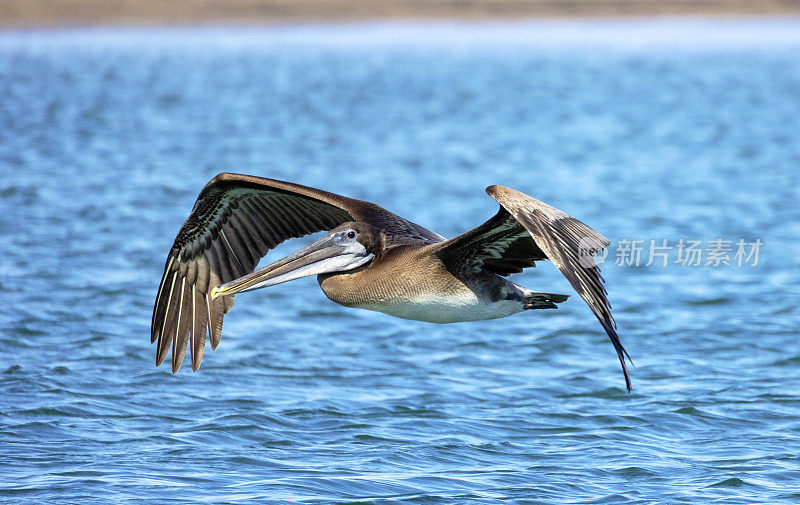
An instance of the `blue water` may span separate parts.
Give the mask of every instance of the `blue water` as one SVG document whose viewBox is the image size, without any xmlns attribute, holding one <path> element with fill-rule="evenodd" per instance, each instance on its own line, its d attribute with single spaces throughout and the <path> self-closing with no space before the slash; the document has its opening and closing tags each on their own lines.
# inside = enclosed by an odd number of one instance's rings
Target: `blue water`
<svg viewBox="0 0 800 505">
<path fill-rule="evenodd" d="M 0 384 L 0 501 L 10 503 L 469 503 L 794 504 L 800 502 L 800 62 L 800 21 L 791 20 L 558 22 L 498 25 L 417 25 L 0 32 Z M 511 186 L 573 214 L 616 241 L 602 267 L 622 339 L 634 360 L 632 394 L 626 393 L 616 357 L 601 327 L 576 295 L 556 311 L 532 311 L 492 322 L 432 325 L 334 305 L 310 278 L 237 297 L 217 351 L 207 350 L 200 371 L 157 369 L 149 335 L 151 307 L 168 249 L 202 185 L 220 171 L 237 171 L 293 181 L 373 201 L 449 237 L 470 228 L 496 213 L 496 203 L 482 192 L 490 183 Z M 758 260 L 726 266 L 676 264 L 677 250 L 668 251 L 669 265 L 645 265 L 651 240 L 675 246 L 679 240 L 722 240 L 751 242 L 761 241 Z M 543 264 L 514 280 L 532 289 L 572 293 L 553 265 Z M 644 240 L 640 266 L 622 264 L 625 240 Z M 296 239 L 269 259 L 303 245 Z"/>
</svg>

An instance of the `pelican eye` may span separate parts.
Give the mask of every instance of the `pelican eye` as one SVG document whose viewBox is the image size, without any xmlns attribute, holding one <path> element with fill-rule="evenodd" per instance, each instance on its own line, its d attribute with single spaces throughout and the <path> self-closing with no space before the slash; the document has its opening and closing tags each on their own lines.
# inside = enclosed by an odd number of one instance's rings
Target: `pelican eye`
<svg viewBox="0 0 800 505">
<path fill-rule="evenodd" d="M 347 232 L 346 236 L 351 239 L 352 239 L 356 237 L 356 232 L 352 230 L 351 230 Z"/>
</svg>

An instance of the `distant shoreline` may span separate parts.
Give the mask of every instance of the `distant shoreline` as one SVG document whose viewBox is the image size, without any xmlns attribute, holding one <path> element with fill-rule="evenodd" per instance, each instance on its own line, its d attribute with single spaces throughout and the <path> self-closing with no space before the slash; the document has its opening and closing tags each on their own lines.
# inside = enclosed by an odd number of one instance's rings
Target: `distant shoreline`
<svg viewBox="0 0 800 505">
<path fill-rule="evenodd" d="M 105 0 L 5 0 L 0 5 L 0 28 L 35 28 L 69 26 L 170 26 L 224 24 L 237 25 L 267 25 L 305 23 L 335 23 L 381 21 L 492 21 L 559 18 L 630 18 L 660 16 L 685 16 L 720 17 L 800 15 L 800 0 L 670 0 L 396 0 L 390 1 L 368 0 L 212 0 L 201 2 L 186 0 L 161 1 L 155 0 L 132 0 L 112 2 Z"/>
</svg>

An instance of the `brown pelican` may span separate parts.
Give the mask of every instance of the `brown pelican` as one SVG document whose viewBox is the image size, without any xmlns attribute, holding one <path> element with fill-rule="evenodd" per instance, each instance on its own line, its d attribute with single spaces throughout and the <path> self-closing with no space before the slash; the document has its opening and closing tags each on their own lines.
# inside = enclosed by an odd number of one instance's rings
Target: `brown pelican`
<svg viewBox="0 0 800 505">
<path fill-rule="evenodd" d="M 160 366 L 172 346 L 172 372 L 179 370 L 189 344 L 193 370 L 200 367 L 207 333 L 213 350 L 220 342 L 223 317 L 233 306 L 234 295 L 315 274 L 325 295 L 337 304 L 382 312 L 398 317 L 438 323 L 483 320 L 504 317 L 526 310 L 555 308 L 569 296 L 531 291 L 504 278 L 549 258 L 589 306 L 611 339 L 622 367 L 627 389 L 631 387 L 624 357 L 628 356 L 620 342 L 600 274 L 590 255 L 605 248 L 611 242 L 585 224 L 548 205 L 513 189 L 494 185 L 485 191 L 501 204 L 498 214 L 479 226 L 449 240 L 374 204 L 287 182 L 246 175 L 223 173 L 213 178 L 200 193 L 189 216 L 181 228 L 167 258 L 152 317 L 151 343 L 157 341 L 156 363 Z M 284 240 L 326 230 L 325 236 L 279 261 L 254 271 L 259 259 Z"/>
</svg>

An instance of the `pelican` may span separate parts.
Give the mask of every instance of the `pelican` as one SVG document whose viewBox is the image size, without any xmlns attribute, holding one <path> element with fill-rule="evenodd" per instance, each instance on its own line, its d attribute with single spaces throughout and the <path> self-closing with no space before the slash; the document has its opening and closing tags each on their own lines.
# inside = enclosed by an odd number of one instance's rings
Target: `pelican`
<svg viewBox="0 0 800 505">
<path fill-rule="evenodd" d="M 630 358 L 620 342 L 602 278 L 591 256 L 609 246 L 609 240 L 577 219 L 516 190 L 494 184 L 485 191 L 501 205 L 496 215 L 476 228 L 448 240 L 373 203 L 350 198 L 293 183 L 247 175 L 223 173 L 213 178 L 201 191 L 188 218 L 182 226 L 167 257 L 152 316 L 151 343 L 157 341 L 156 364 L 161 365 L 172 346 L 172 372 L 178 371 L 189 346 L 192 369 L 200 368 L 207 334 L 213 350 L 220 342 L 224 314 L 230 312 L 236 294 L 278 284 L 314 274 L 327 298 L 340 305 L 378 311 L 397 317 L 436 323 L 447 323 L 501 318 L 530 309 L 554 309 L 569 296 L 529 290 L 504 278 L 544 260 L 551 260 L 591 309 L 610 338 L 622 367 L 627 390 L 632 389 L 624 357 Z M 326 234 L 311 244 L 267 266 L 254 270 L 261 257 L 284 240 L 325 230 Z"/>
</svg>

